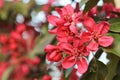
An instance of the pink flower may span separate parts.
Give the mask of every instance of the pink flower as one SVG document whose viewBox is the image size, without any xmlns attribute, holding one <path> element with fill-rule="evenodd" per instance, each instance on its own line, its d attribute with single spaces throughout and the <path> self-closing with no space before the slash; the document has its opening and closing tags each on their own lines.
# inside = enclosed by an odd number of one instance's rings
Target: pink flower
<svg viewBox="0 0 120 80">
<path fill-rule="evenodd" d="M 61 16 L 57 17 L 59 16 L 48 15 L 48 19 L 49 23 L 53 24 L 54 26 L 58 26 L 52 30 L 50 30 L 48 31 L 52 34 L 56 34 L 57 36 L 57 40 L 61 42 L 67 42 L 71 41 L 74 36 L 78 34 L 78 30 L 76 26 L 76 23 L 80 23 L 81 22 L 83 17 L 82 16 L 82 12 L 81 11 L 77 13 L 76 13 L 73 8 L 69 3 L 68 5 L 60 9 L 61 8 L 56 8 L 56 10 L 59 14 Z"/>
<path fill-rule="evenodd" d="M 56 11 L 59 13 L 60 17 L 51 15 L 48 15 L 48 22 L 55 26 L 64 26 L 73 25 L 78 22 L 78 21 L 82 14 L 82 12 L 77 13 L 75 12 L 74 11 L 73 7 L 69 4 L 64 7 L 60 9 L 61 8 L 56 8 Z"/>
<path fill-rule="evenodd" d="M 19 33 L 21 33 L 25 31 L 26 29 L 26 28 L 25 24 L 17 24 L 16 31 Z"/>
<path fill-rule="evenodd" d="M 5 44 L 8 40 L 8 38 L 6 34 L 1 34 L 0 37 L 0 43 Z"/>
<path fill-rule="evenodd" d="M 117 12 L 117 10 L 113 4 L 112 3 L 106 4 L 108 3 L 105 3 L 102 8 L 102 12 L 106 14 L 106 17 L 111 18 L 117 17 L 118 16 L 112 13 L 113 11 Z"/>
<path fill-rule="evenodd" d="M 10 37 L 16 40 L 20 40 L 21 39 L 21 35 L 16 31 L 12 31 L 10 35 L 12 36 Z"/>
<path fill-rule="evenodd" d="M 45 52 L 47 52 L 46 58 L 50 61 L 54 61 L 57 62 L 61 60 L 62 56 L 61 52 L 58 46 L 51 45 L 47 45 L 45 48 Z"/>
<path fill-rule="evenodd" d="M 43 80 L 52 80 L 52 77 L 48 75 L 44 75 L 42 79 Z"/>
<path fill-rule="evenodd" d="M 77 28 L 73 25 L 69 26 L 64 26 L 58 27 L 56 32 L 57 38 L 58 41 L 63 42 L 71 42 L 74 37 L 74 36 L 78 34 L 78 32 Z"/>
<path fill-rule="evenodd" d="M 87 15 L 91 17 L 98 15 L 98 9 L 97 11 L 98 7 L 99 6 L 94 6 L 88 13 L 87 11 Z"/>
<path fill-rule="evenodd" d="M 83 32 L 81 37 L 82 37 L 84 41 L 88 42 L 87 48 L 93 51 L 96 51 L 97 50 L 99 45 L 105 47 L 106 47 L 110 46 L 113 42 L 114 41 L 113 37 L 109 36 L 105 36 L 105 35 L 108 31 L 110 26 L 108 22 L 103 21 L 97 24 L 96 24 L 92 18 L 88 17 L 86 17 L 84 21 L 84 25 L 85 25 L 88 31 L 87 32 Z"/>
<path fill-rule="evenodd" d="M 63 50 L 66 55 L 63 60 L 62 63 L 63 68 L 67 69 L 70 68 L 76 64 L 77 64 L 78 68 L 78 72 L 83 73 L 85 73 L 87 71 L 88 65 L 86 60 L 84 56 L 88 56 L 89 53 L 87 49 L 79 39 L 74 39 L 76 40 L 72 43 L 74 44 L 72 45 L 68 43 L 61 43 L 60 46 L 61 50 Z"/>
<path fill-rule="evenodd" d="M 0 0 L 0 10 L 4 5 L 4 0 Z"/>
</svg>

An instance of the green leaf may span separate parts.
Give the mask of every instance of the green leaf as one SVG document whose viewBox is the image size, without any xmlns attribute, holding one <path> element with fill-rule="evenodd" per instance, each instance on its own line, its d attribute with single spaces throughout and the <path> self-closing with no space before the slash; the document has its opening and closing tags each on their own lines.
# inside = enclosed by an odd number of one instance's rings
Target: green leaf
<svg viewBox="0 0 120 80">
<path fill-rule="evenodd" d="M 107 75 L 106 80 L 112 80 L 112 79 L 116 74 L 116 70 L 118 63 L 120 59 L 119 57 L 113 54 L 108 53 L 107 58 L 109 59 L 109 63 L 107 64 L 108 70 L 109 71 Z"/>
<path fill-rule="evenodd" d="M 114 39 L 114 41 L 112 45 L 106 48 L 103 48 L 103 49 L 105 52 L 114 54 L 120 57 L 120 34 L 114 33 L 109 33 L 106 35 L 112 36 Z"/>
<path fill-rule="evenodd" d="M 65 72 L 65 78 L 67 78 L 69 76 L 73 69 L 73 67 L 69 69 L 66 69 Z"/>
<path fill-rule="evenodd" d="M 120 80 L 120 75 L 115 75 L 113 79 L 111 80 Z"/>
<path fill-rule="evenodd" d="M 91 9 L 96 5 L 97 5 L 97 4 L 99 0 L 96 0 L 92 1 L 94 0 L 90 0 L 86 3 L 85 8 L 83 12 L 84 14 Z"/>
<path fill-rule="evenodd" d="M 84 5 L 88 0 L 81 0 L 79 4 L 80 6 L 80 7 Z"/>
<path fill-rule="evenodd" d="M 15 67 L 11 66 L 10 67 L 9 66 L 3 74 L 2 79 L 3 80 L 10 80 L 8 79 L 10 75 L 14 68 Z"/>
<path fill-rule="evenodd" d="M 20 13 L 24 15 L 24 16 L 28 16 L 30 8 L 32 8 L 34 4 L 34 0 L 30 0 L 30 2 L 26 4 L 25 4 L 21 1 L 17 3 L 15 3 L 13 4 L 12 2 L 12 9 L 18 13 Z"/>
<path fill-rule="evenodd" d="M 115 32 L 120 32 L 120 18 L 115 18 L 111 19 L 108 21 L 110 24 L 110 31 Z"/>
<path fill-rule="evenodd" d="M 1 52 L 0 55 L 0 63 L 3 59 L 3 56 Z"/>
<path fill-rule="evenodd" d="M 44 53 L 44 49 L 46 45 L 51 43 L 54 39 L 55 37 L 55 35 L 53 35 L 47 34 L 47 35 L 41 38 L 32 51 L 28 54 L 29 58 L 34 58 L 36 55 L 37 54 L 39 53 L 40 54 Z"/>
<path fill-rule="evenodd" d="M 84 80 L 97 80 L 95 76 L 97 76 L 96 73 L 97 72 L 91 72 L 87 73 L 85 77 L 81 79 Z"/>
<path fill-rule="evenodd" d="M 83 76 L 81 80 L 106 80 L 106 76 L 108 72 L 108 69 L 106 65 L 101 62 L 97 60 L 94 60 L 90 62 L 90 64 L 89 68 L 90 68 L 88 73 L 87 73 Z"/>
<path fill-rule="evenodd" d="M 116 73 L 120 75 L 120 58 L 119 61 L 117 65 L 116 72 Z"/>
</svg>

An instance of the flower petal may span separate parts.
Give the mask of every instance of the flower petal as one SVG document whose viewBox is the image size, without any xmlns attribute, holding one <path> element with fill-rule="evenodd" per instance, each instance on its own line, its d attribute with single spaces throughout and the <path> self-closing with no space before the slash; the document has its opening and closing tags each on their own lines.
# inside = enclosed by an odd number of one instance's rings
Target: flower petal
<svg viewBox="0 0 120 80">
<path fill-rule="evenodd" d="M 82 32 L 80 35 L 81 40 L 82 38 L 82 42 L 87 42 L 91 40 L 91 33 L 87 32 Z"/>
<path fill-rule="evenodd" d="M 54 51 L 52 52 L 47 54 L 46 57 L 49 61 L 53 61 L 57 62 L 61 60 L 62 56 L 62 54 L 57 52 L 58 51 Z"/>
<path fill-rule="evenodd" d="M 104 22 L 101 22 L 98 24 L 97 25 L 95 28 L 95 31 L 99 34 L 103 35 L 107 33 L 109 29 L 110 25 L 108 22 L 102 21 Z"/>
<path fill-rule="evenodd" d="M 54 50 L 58 49 L 58 47 L 53 45 L 48 44 L 45 48 L 44 51 L 47 52 L 52 52 Z"/>
<path fill-rule="evenodd" d="M 59 28 L 54 28 L 56 29 L 48 30 L 48 32 L 52 34 L 56 34 L 58 29 Z"/>
<path fill-rule="evenodd" d="M 99 44 L 104 47 L 108 47 L 109 46 L 113 43 L 114 39 L 113 37 L 109 36 L 104 36 L 102 37 L 98 40 L 98 42 Z"/>
<path fill-rule="evenodd" d="M 74 37 L 73 40 L 73 47 L 76 48 L 77 48 L 82 45 L 79 43 L 82 43 L 81 39 L 78 37 Z"/>
<path fill-rule="evenodd" d="M 85 56 L 88 56 L 90 52 L 89 51 L 86 46 L 83 46 L 82 54 Z"/>
<path fill-rule="evenodd" d="M 74 13 L 75 17 L 74 16 L 73 21 L 75 21 L 75 23 L 79 23 L 83 21 L 83 18 L 82 11 L 81 11 L 77 13 Z"/>
<path fill-rule="evenodd" d="M 63 68 L 67 69 L 72 67 L 76 62 L 76 61 L 74 56 L 68 56 L 63 59 L 62 64 Z"/>
<path fill-rule="evenodd" d="M 98 43 L 93 40 L 93 41 L 90 42 L 87 47 L 88 50 L 96 51 L 98 48 Z"/>
<path fill-rule="evenodd" d="M 79 72 L 82 74 L 86 72 L 88 68 L 88 64 L 85 58 L 81 57 L 83 58 L 81 58 L 77 61 L 78 71 Z"/>
<path fill-rule="evenodd" d="M 75 33 L 73 34 L 78 34 L 78 30 L 77 29 L 74 25 L 70 25 L 70 27 L 69 27 L 71 32 Z"/>
<path fill-rule="evenodd" d="M 61 16 L 64 16 L 64 15 L 70 15 L 74 13 L 74 10 L 73 7 L 69 4 L 62 8 L 61 11 L 60 10 L 57 10 L 60 13 Z M 61 12 L 61 11 L 63 11 Z"/>
<path fill-rule="evenodd" d="M 88 31 L 92 32 L 96 24 L 94 20 L 90 17 L 85 17 L 84 20 L 84 24 Z"/>
<path fill-rule="evenodd" d="M 58 41 L 63 42 L 68 42 L 68 38 L 63 36 L 64 37 L 58 36 L 56 37 Z"/>
<path fill-rule="evenodd" d="M 74 51 L 72 45 L 71 45 L 68 43 L 60 43 L 59 45 L 61 50 L 63 50 L 66 54 L 70 54 L 74 53 Z"/>
<path fill-rule="evenodd" d="M 57 16 L 49 15 L 46 17 L 48 18 L 48 22 L 55 26 L 56 26 L 56 20 L 57 22 L 59 18 Z"/>
<path fill-rule="evenodd" d="M 58 13 L 59 14 L 60 14 L 61 16 L 62 12 L 61 8 L 55 8 L 55 9 Z"/>
<path fill-rule="evenodd" d="M 74 13 L 74 11 L 73 7 L 69 4 L 64 7 L 65 9 L 66 7 L 67 13 L 68 15 L 69 13 L 72 14 Z"/>
</svg>

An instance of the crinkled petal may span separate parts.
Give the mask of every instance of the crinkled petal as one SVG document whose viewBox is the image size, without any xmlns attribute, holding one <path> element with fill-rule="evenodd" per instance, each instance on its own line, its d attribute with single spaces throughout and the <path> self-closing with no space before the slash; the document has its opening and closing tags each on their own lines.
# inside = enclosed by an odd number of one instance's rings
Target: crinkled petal
<svg viewBox="0 0 120 80">
<path fill-rule="evenodd" d="M 45 48 L 44 51 L 46 52 L 50 52 L 59 48 L 57 46 L 48 44 Z"/>
<path fill-rule="evenodd" d="M 68 36 L 68 32 L 66 31 L 69 31 L 69 27 L 62 26 L 58 27 L 57 34 L 57 36 L 59 36 L 64 37 L 65 35 L 65 37 Z"/>
<path fill-rule="evenodd" d="M 82 74 L 86 72 L 88 68 L 88 64 L 85 58 L 81 57 L 83 58 L 81 58 L 78 60 L 77 60 L 78 72 Z"/>
<path fill-rule="evenodd" d="M 69 15 L 69 13 L 72 14 L 74 13 L 74 11 L 73 7 L 69 4 L 66 6 L 65 7 L 68 13 Z"/>
<path fill-rule="evenodd" d="M 57 52 L 58 51 L 54 51 L 52 52 L 47 54 L 46 57 L 49 61 L 53 61 L 57 62 L 61 60 L 62 56 L 62 54 Z"/>
<path fill-rule="evenodd" d="M 86 46 L 85 45 L 82 51 L 82 53 L 84 56 L 88 56 L 89 55 L 89 51 L 88 51 Z"/>
<path fill-rule="evenodd" d="M 70 27 L 69 27 L 71 32 L 75 33 L 73 34 L 78 34 L 78 30 L 77 29 L 74 25 L 70 25 Z"/>
<path fill-rule="evenodd" d="M 108 22 L 102 21 L 104 22 L 101 22 L 98 24 L 97 25 L 95 28 L 95 31 L 99 34 L 103 35 L 107 33 L 109 29 L 110 25 Z"/>
<path fill-rule="evenodd" d="M 68 42 L 68 38 L 63 36 L 64 37 L 58 36 L 57 35 L 57 40 L 61 42 Z"/>
<path fill-rule="evenodd" d="M 114 38 L 110 36 L 104 36 L 100 38 L 99 38 L 98 42 L 101 46 L 106 47 L 110 46 L 113 42 L 114 40 Z"/>
<path fill-rule="evenodd" d="M 61 8 L 55 8 L 56 11 L 60 14 L 62 14 L 62 12 Z"/>
<path fill-rule="evenodd" d="M 57 22 L 59 18 L 57 16 L 49 15 L 47 17 L 49 23 L 50 23 L 55 26 L 56 26 L 56 20 Z"/>
<path fill-rule="evenodd" d="M 98 44 L 98 43 L 93 40 L 93 41 L 90 42 L 87 47 L 88 50 L 96 51 L 97 50 L 99 45 Z"/>
<path fill-rule="evenodd" d="M 65 20 L 62 18 L 58 18 L 60 19 L 56 20 L 56 25 L 59 27 L 63 26 L 65 24 Z"/>
<path fill-rule="evenodd" d="M 63 68 L 67 69 L 72 67 L 76 62 L 76 61 L 74 56 L 68 56 L 63 59 L 62 64 Z"/>
<path fill-rule="evenodd" d="M 81 38 L 83 42 L 87 42 L 91 40 L 91 33 L 86 32 L 82 32 L 80 36 L 80 38 Z"/>
<path fill-rule="evenodd" d="M 75 23 L 79 23 L 83 21 L 83 18 L 82 11 L 81 11 L 77 13 L 74 13 L 75 17 L 74 16 L 73 21 L 75 21 Z"/>
<path fill-rule="evenodd" d="M 69 4 L 67 5 L 61 9 L 62 11 L 63 12 L 59 15 L 63 16 L 66 15 L 70 15 L 74 13 L 74 11 L 73 7 Z M 59 10 L 59 12 L 60 12 L 60 11 Z"/>
<path fill-rule="evenodd" d="M 80 38 L 78 37 L 74 37 L 73 40 L 73 47 L 76 48 L 77 48 L 82 45 L 79 43 L 82 43 Z"/>
<path fill-rule="evenodd" d="M 56 34 L 57 33 L 57 29 L 59 28 L 54 28 L 56 29 L 48 30 L 48 32 L 52 34 Z"/>
<path fill-rule="evenodd" d="M 94 20 L 90 17 L 85 17 L 84 20 L 84 24 L 88 31 L 92 32 L 93 31 L 96 24 Z"/>
<path fill-rule="evenodd" d="M 66 54 L 70 54 L 74 53 L 74 51 L 72 45 L 71 45 L 68 43 L 62 43 L 60 44 L 59 45 L 61 50 L 63 50 Z"/>
</svg>

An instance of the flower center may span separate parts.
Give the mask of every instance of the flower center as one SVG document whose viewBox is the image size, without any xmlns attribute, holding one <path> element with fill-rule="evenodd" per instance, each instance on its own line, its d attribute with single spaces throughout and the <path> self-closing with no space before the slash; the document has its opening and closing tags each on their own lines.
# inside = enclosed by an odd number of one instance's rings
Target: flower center
<svg viewBox="0 0 120 80">
<path fill-rule="evenodd" d="M 72 32 L 68 29 L 66 30 L 65 31 L 66 35 L 69 36 L 74 36 L 74 33 Z"/>
<path fill-rule="evenodd" d="M 98 41 L 98 39 L 102 36 L 100 35 L 96 32 L 93 32 L 92 35 L 92 39 L 94 39 L 97 43 Z"/>
<path fill-rule="evenodd" d="M 76 48 L 73 48 L 74 52 L 73 55 L 77 57 L 81 56 L 81 51 Z"/>
<path fill-rule="evenodd" d="M 64 15 L 64 20 L 71 23 L 72 22 L 72 18 L 71 15 Z"/>
</svg>

